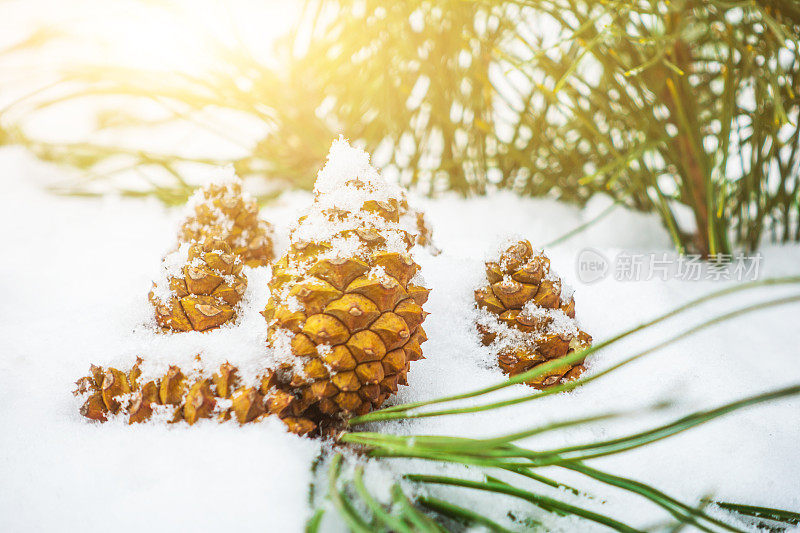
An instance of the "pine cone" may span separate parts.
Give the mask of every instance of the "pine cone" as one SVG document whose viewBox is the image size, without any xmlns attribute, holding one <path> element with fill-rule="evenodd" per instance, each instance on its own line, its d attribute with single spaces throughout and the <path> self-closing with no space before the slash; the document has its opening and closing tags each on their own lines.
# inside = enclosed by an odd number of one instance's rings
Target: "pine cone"
<svg viewBox="0 0 800 533">
<path fill-rule="evenodd" d="M 410 362 L 423 358 L 420 344 L 427 340 L 422 325 L 426 315 L 422 308 L 430 292 L 415 277 L 419 268 L 409 253 L 416 238 L 399 227 L 401 191 L 387 184 L 368 163 L 370 156 L 341 140 L 334 142 L 328 162 L 317 179 L 315 203 L 291 233 L 288 253 L 274 264 L 270 299 L 263 313 L 269 324 L 268 341 L 284 363 L 268 403 L 268 411 L 286 417 L 301 417 L 329 425 L 350 414 L 363 414 L 379 406 L 402 384 L 406 384 Z"/>
<path fill-rule="evenodd" d="M 591 336 L 579 329 L 575 316 L 575 306 L 571 291 L 563 290 L 561 280 L 550 268 L 550 262 L 543 252 L 534 252 L 529 241 L 520 241 L 503 252 L 498 262 L 486 262 L 486 274 L 490 284 L 475 291 L 475 299 L 479 308 L 486 311 L 477 322 L 484 345 L 492 345 L 498 351 L 498 363 L 504 373 L 514 376 L 553 360 L 560 359 L 591 344 Z M 526 383 L 539 389 L 554 385 L 560 381 L 577 379 L 585 369 L 582 362 L 572 365 L 563 365 Z"/>
<path fill-rule="evenodd" d="M 241 387 L 236 366 L 224 363 L 212 377 L 190 377 L 177 366 L 171 366 L 165 374 L 155 379 L 145 381 L 141 379 L 140 366 L 143 360 L 139 360 L 127 373 L 114 368 L 91 367 L 90 375 L 77 380 L 75 394 L 86 398 L 80 410 L 81 414 L 90 419 L 103 422 L 112 416 L 126 417 L 129 424 L 140 423 L 157 416 L 172 423 L 183 421 L 191 425 L 204 418 L 215 418 L 221 422 L 234 418 L 241 424 L 262 420 L 267 416 L 266 409 L 265 392 L 274 384 L 274 373 L 267 371 L 261 380 L 260 387 Z M 295 417 L 284 420 L 289 430 L 300 435 L 308 434 L 317 428 L 311 420 Z"/>
<path fill-rule="evenodd" d="M 248 283 L 242 271 L 242 259 L 233 254 L 228 244 L 222 239 L 211 236 L 201 243 L 184 244 L 176 251 L 165 257 L 162 267 L 162 279 L 155 282 L 149 298 L 155 309 L 156 322 L 163 328 L 178 331 L 203 331 L 218 327 L 234 317 L 234 308 L 242 298 Z"/>
<path fill-rule="evenodd" d="M 213 235 L 226 241 L 233 252 L 241 257 L 246 266 L 262 266 L 267 264 L 274 258 L 272 234 L 274 230 L 270 224 L 258 218 L 259 209 L 256 201 L 242 191 L 242 181 L 234 176 L 229 179 L 207 185 L 196 192 L 187 204 L 190 213 L 183 223 L 179 232 L 179 243 L 201 241 Z"/>
</svg>

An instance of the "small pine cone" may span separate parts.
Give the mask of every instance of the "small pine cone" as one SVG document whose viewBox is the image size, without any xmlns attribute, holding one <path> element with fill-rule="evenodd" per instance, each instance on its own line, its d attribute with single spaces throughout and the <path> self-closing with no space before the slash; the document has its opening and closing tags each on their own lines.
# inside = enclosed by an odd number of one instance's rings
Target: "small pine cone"
<svg viewBox="0 0 800 533">
<path fill-rule="evenodd" d="M 242 259 L 233 254 L 228 244 L 223 240 L 212 236 L 200 243 L 183 244 L 179 250 L 168 255 L 164 260 L 161 279 L 155 282 L 149 298 L 155 309 L 156 321 L 162 328 L 177 331 L 203 331 L 218 327 L 232 319 L 235 314 L 234 309 L 241 299 L 248 283 L 242 271 Z"/>
<path fill-rule="evenodd" d="M 478 321 L 477 328 L 484 344 L 498 346 L 498 365 L 504 373 L 514 376 L 551 361 L 561 359 L 573 352 L 588 347 L 591 343 L 591 336 L 579 329 L 575 317 L 575 306 L 572 294 L 563 288 L 561 280 L 550 268 L 550 262 L 543 252 L 535 252 L 528 241 L 521 241 L 506 249 L 497 261 L 486 262 L 487 285 L 474 291 L 477 307 L 487 312 Z M 525 383 L 540 389 L 552 386 L 562 381 L 577 379 L 584 370 L 583 361 L 572 365 L 564 364 Z"/>
<path fill-rule="evenodd" d="M 239 178 L 233 177 L 224 181 L 210 184 L 198 190 L 189 201 L 187 205 L 189 212 L 179 231 L 179 242 L 186 243 L 205 240 L 212 235 L 225 241 L 230 247 L 233 253 L 241 257 L 246 266 L 265 266 L 274 258 L 273 245 L 273 228 L 268 222 L 258 219 L 259 209 L 257 201 L 242 191 L 242 183 Z"/>
<path fill-rule="evenodd" d="M 140 378 L 139 366 L 143 360 L 139 359 L 129 372 L 125 373 L 115 368 L 91 367 L 91 375 L 80 378 L 76 383 L 75 394 L 86 398 L 79 412 L 89 419 L 104 422 L 113 416 L 123 417 L 129 424 L 140 423 L 150 420 L 157 411 L 167 413 L 172 422 L 185 422 L 191 425 L 202 419 L 216 418 L 220 423 L 234 418 L 241 424 L 262 420 L 267 412 L 268 399 L 258 388 L 237 387 L 239 382 L 237 368 L 225 362 L 211 378 L 188 378 L 178 366 L 173 366 L 162 376 L 145 381 Z M 283 418 L 288 430 L 299 435 L 311 434 L 317 430 L 316 424 L 307 418 L 287 416 Z M 267 386 L 271 386 L 270 380 L 271 372 L 266 372 L 262 382 Z"/>
<path fill-rule="evenodd" d="M 422 358 L 421 344 L 427 339 L 422 324 L 427 314 L 422 307 L 430 292 L 417 281 L 418 266 L 410 254 L 417 238 L 400 227 L 402 192 L 383 181 L 368 163 L 368 155 L 341 140 L 334 142 L 328 164 L 320 173 L 315 188 L 315 201 L 307 215 L 300 220 L 290 236 L 288 253 L 274 264 L 270 299 L 263 313 L 269 325 L 268 341 L 279 356 L 291 362 L 268 392 L 267 411 L 291 422 L 294 427 L 303 428 L 302 420 L 309 420 L 331 435 L 339 420 L 347 416 L 364 414 L 379 406 L 402 385 L 406 383 L 411 362 Z M 342 165 L 342 161 L 360 163 L 360 168 L 352 168 L 354 164 Z"/>
</svg>

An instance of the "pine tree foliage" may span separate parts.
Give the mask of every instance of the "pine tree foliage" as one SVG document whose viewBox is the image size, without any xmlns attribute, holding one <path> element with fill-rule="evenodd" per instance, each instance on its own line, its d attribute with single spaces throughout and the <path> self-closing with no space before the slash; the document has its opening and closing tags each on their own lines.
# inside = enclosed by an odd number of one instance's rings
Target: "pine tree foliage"
<svg viewBox="0 0 800 533">
<path fill-rule="evenodd" d="M 0 116 L 7 140 L 26 144 L 42 157 L 90 170 L 93 182 L 67 185 L 66 192 L 94 193 L 120 169 L 152 167 L 163 170 L 161 178 L 122 192 L 158 195 L 167 202 L 179 201 L 186 193 L 186 164 L 234 162 L 240 174 L 258 176 L 272 183 L 274 192 L 288 185 L 308 188 L 331 140 L 338 132 L 364 144 L 386 171 L 430 194 L 451 190 L 467 196 L 501 189 L 581 203 L 601 192 L 632 208 L 659 213 L 678 250 L 714 255 L 729 253 L 736 247 L 754 250 L 765 236 L 780 241 L 800 240 L 800 49 L 800 7 L 791 0 L 608 0 L 601 2 L 582 0 L 419 0 L 411 2 L 376 0 L 307 0 L 298 22 L 276 46 L 277 65 L 263 65 L 234 44 L 220 42 L 219 67 L 201 77 L 86 65 L 65 75 L 57 97 L 42 92 L 20 106 L 28 112 Z M 244 156 L 223 160 L 93 144 L 60 145 L 27 136 L 23 118 L 70 99 L 111 95 L 160 102 L 169 113 L 159 122 L 188 121 L 217 109 L 259 123 L 265 134 L 246 143 Z M 57 35 L 32 40 L 35 46 L 58 39 Z M 119 113 L 115 120 L 138 121 Z M 106 164 L 111 157 L 121 162 L 116 166 Z"/>
</svg>

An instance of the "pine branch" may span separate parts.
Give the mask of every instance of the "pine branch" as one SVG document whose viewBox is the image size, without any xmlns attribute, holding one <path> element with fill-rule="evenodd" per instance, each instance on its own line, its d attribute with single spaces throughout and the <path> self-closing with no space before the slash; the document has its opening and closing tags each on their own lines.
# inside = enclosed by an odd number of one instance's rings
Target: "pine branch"
<svg viewBox="0 0 800 533">
<path fill-rule="evenodd" d="M 683 0 L 664 2 L 561 0 L 419 0 L 412 2 L 309 0 L 304 13 L 275 47 L 275 67 L 258 63 L 248 51 L 219 42 L 221 62 L 204 75 L 154 73 L 147 70 L 86 64 L 63 72 L 57 85 L 28 95 L 0 113 L 4 141 L 25 144 L 41 156 L 92 174 L 114 191 L 117 171 L 99 172 L 106 159 L 131 156 L 129 148 L 113 147 L 86 157 L 20 134 L 37 114 L 79 99 L 96 101 L 113 94 L 125 110 L 143 100 L 163 107 L 166 122 L 216 128 L 222 139 L 231 137 L 226 126 L 213 122 L 216 110 L 259 124 L 263 133 L 238 141 L 247 155 L 233 161 L 238 172 L 269 182 L 276 191 L 286 186 L 310 188 L 313 175 L 322 164 L 330 139 L 341 133 L 384 155 L 381 166 L 396 171 L 403 183 L 434 194 L 446 189 L 468 196 L 505 188 L 526 195 L 554 197 L 580 205 L 596 193 L 610 194 L 620 204 L 660 215 L 679 252 L 729 254 L 734 246 L 754 251 L 766 236 L 781 242 L 800 240 L 800 16 L 792 0 L 752 2 Z M 8 55 L 58 46 L 69 34 L 40 34 L 0 52 Z M 191 182 L 178 154 L 164 154 L 152 170 L 177 172 Z M 166 193 L 145 179 L 136 190 L 173 201 L 188 193 L 175 188 Z M 64 193 L 87 194 L 97 191 L 79 179 L 59 189 Z M 675 206 L 693 211 L 695 227 L 679 227 Z M 134 155 L 130 163 L 152 167 L 154 162 Z M 189 157 L 202 164 L 215 164 L 203 157 Z"/>
</svg>

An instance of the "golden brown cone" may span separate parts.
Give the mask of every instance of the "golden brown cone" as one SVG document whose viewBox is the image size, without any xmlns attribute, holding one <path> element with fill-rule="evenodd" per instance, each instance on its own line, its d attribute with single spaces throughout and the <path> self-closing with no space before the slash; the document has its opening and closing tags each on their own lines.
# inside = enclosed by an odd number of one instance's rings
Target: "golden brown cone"
<svg viewBox="0 0 800 533">
<path fill-rule="evenodd" d="M 430 292 L 417 281 L 418 266 L 410 254 L 418 236 L 405 230 L 399 219 L 409 211 L 403 193 L 388 194 L 376 172 L 371 180 L 342 175 L 330 201 L 318 179 L 314 204 L 292 233 L 288 252 L 274 263 L 270 300 L 262 313 L 269 324 L 268 342 L 286 361 L 287 368 L 276 381 L 267 409 L 287 420 L 291 417 L 310 419 L 324 431 L 335 429 L 347 416 L 364 414 L 378 407 L 406 381 L 411 361 L 422 358 L 421 345 L 426 339 L 422 325 L 426 315 L 422 308 Z M 346 208 L 332 206 L 347 193 Z M 322 227 L 322 236 L 315 231 Z"/>
<path fill-rule="evenodd" d="M 257 202 L 242 191 L 242 181 L 236 177 L 222 182 L 209 184 L 198 190 L 189 202 L 190 213 L 182 224 L 178 237 L 180 243 L 202 241 L 212 235 L 223 239 L 230 247 L 233 253 L 240 256 L 246 266 L 265 266 L 274 258 L 273 243 L 273 227 L 267 222 L 259 219 L 259 208 Z"/>
<path fill-rule="evenodd" d="M 239 387 L 234 391 L 238 381 L 236 368 L 228 363 L 223 364 L 210 379 L 203 378 L 190 381 L 178 367 L 170 367 L 167 373 L 156 380 L 143 382 L 139 380 L 138 363 L 127 374 L 115 368 L 92 367 L 91 375 L 78 379 L 75 394 L 86 398 L 80 409 L 81 414 L 90 419 L 103 422 L 113 415 L 125 417 L 130 424 L 148 421 L 160 409 L 174 422 L 184 421 L 191 425 L 204 418 L 216 418 L 221 421 L 235 419 L 241 424 L 253 422 L 266 412 L 268 404 L 277 401 L 274 397 L 265 396 L 259 389 Z M 289 431 L 302 435 L 314 432 L 317 425 L 309 419 L 292 415 L 287 411 L 283 417 Z M 270 372 L 264 375 L 264 382 L 269 388 Z"/>
<path fill-rule="evenodd" d="M 218 327 L 233 319 L 235 315 L 235 307 L 241 299 L 246 289 L 247 280 L 242 271 L 242 261 L 238 256 L 234 255 L 226 242 L 211 235 L 202 242 L 182 245 L 186 248 L 186 256 L 182 257 L 183 248 L 165 259 L 164 272 L 166 277 L 155 284 L 149 296 L 155 311 L 155 317 L 158 325 L 167 330 L 180 331 L 204 331 Z M 174 265 L 167 271 L 166 262 L 175 258 L 185 262 L 176 269 Z"/>
<path fill-rule="evenodd" d="M 541 252 L 535 252 L 528 241 L 520 241 L 505 250 L 498 260 L 486 263 L 487 285 L 475 291 L 475 299 L 479 308 L 487 312 L 478 322 L 478 330 L 485 345 L 495 345 L 498 351 L 498 363 L 503 372 L 512 376 L 520 374 L 548 362 L 562 358 L 576 350 L 583 349 L 591 344 L 591 337 L 576 326 L 574 300 L 571 295 L 563 294 L 561 281 L 550 269 L 549 259 Z M 547 388 L 563 381 L 577 379 L 585 368 L 582 362 L 574 365 L 562 365 L 525 383 L 537 388 Z"/>
</svg>

